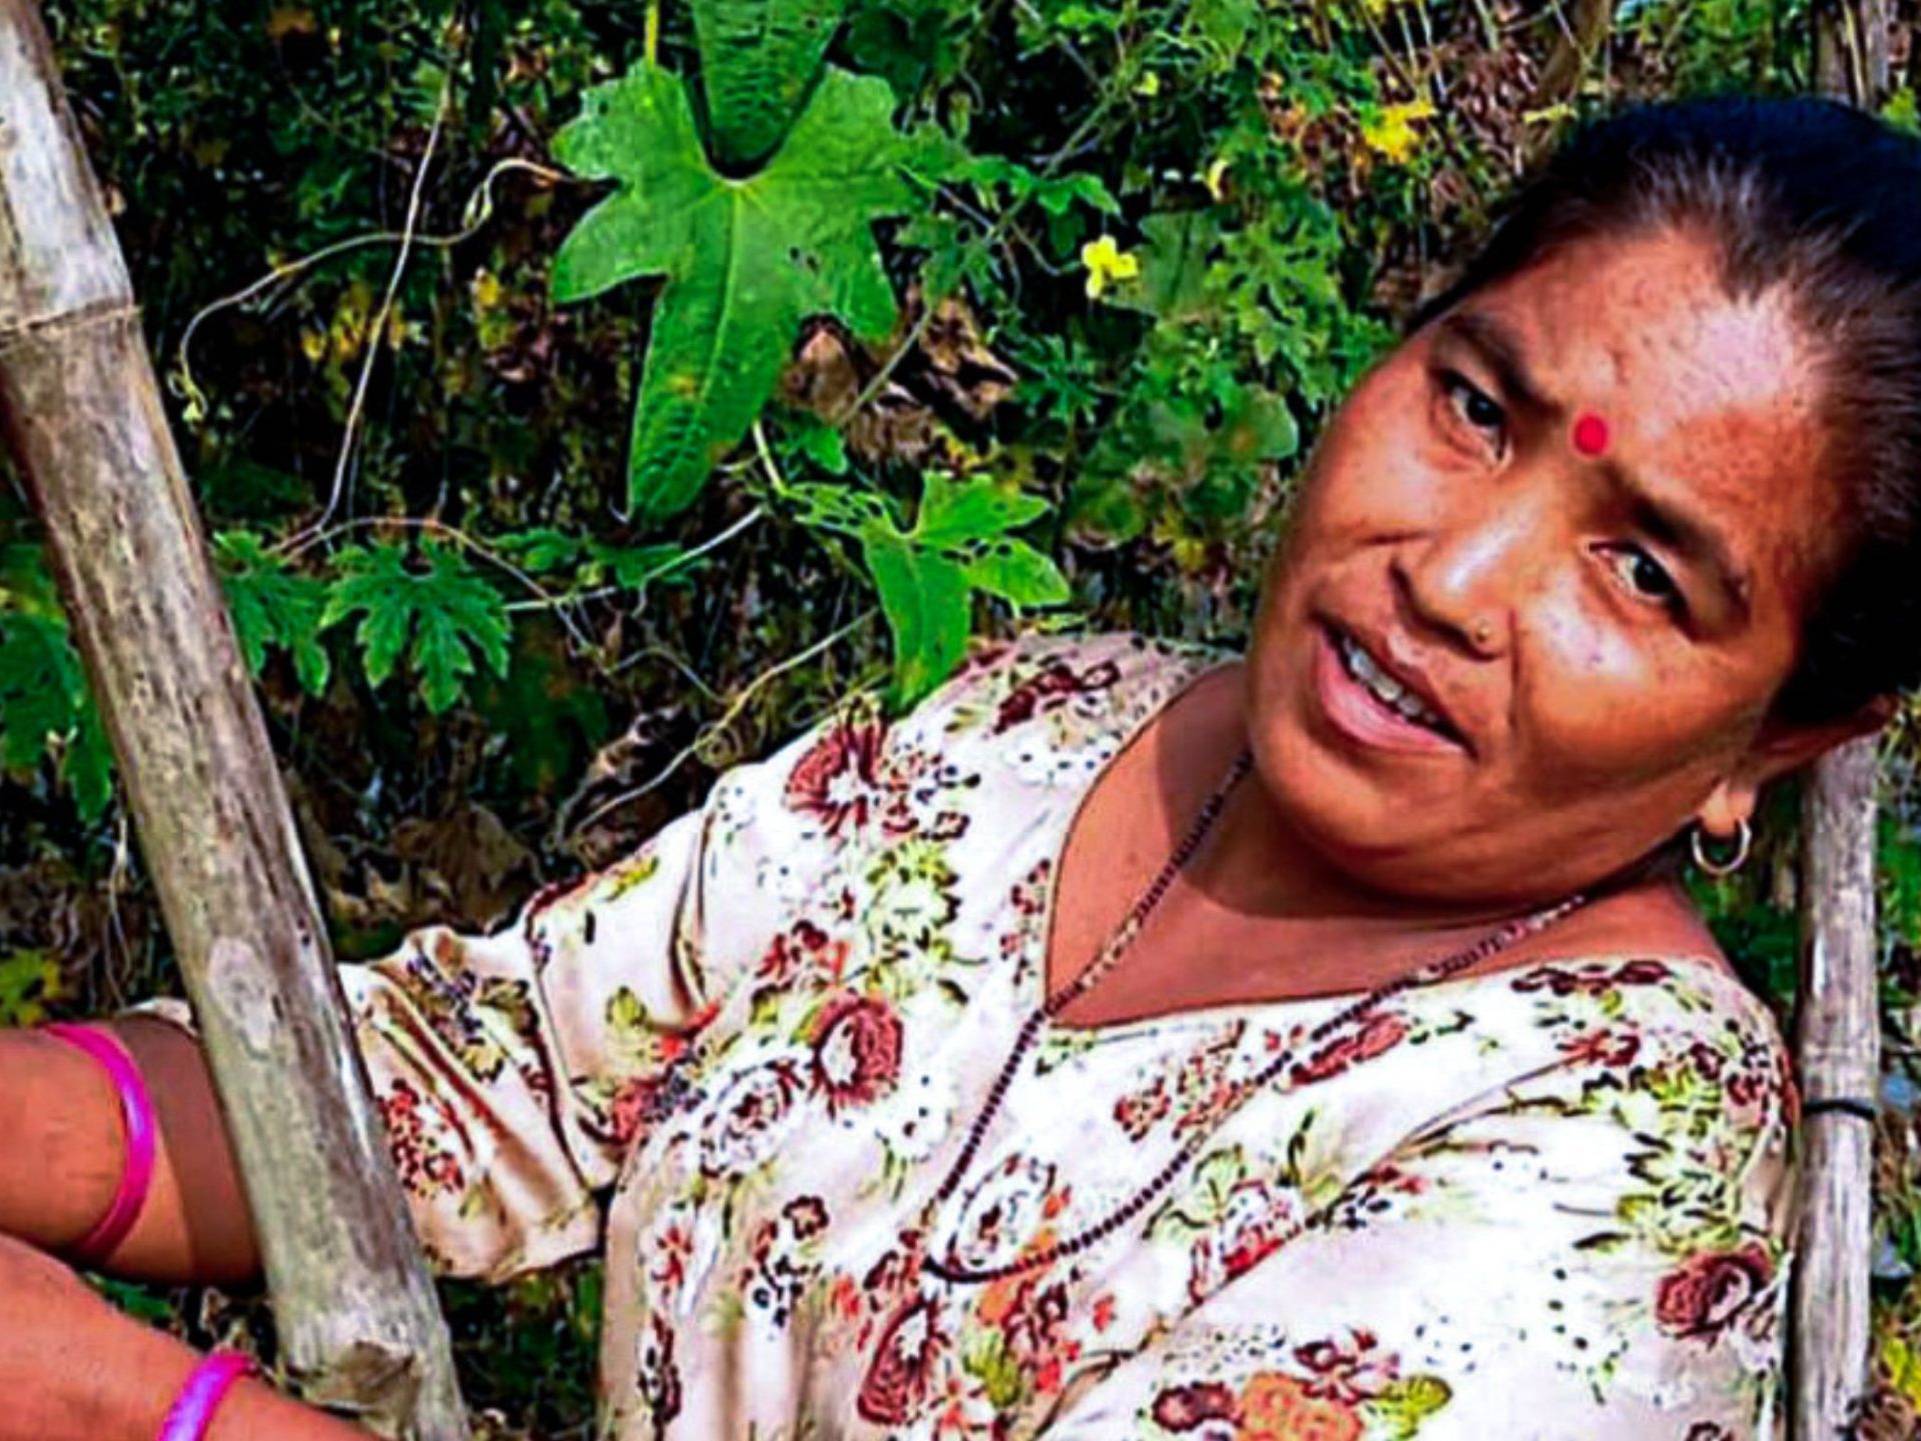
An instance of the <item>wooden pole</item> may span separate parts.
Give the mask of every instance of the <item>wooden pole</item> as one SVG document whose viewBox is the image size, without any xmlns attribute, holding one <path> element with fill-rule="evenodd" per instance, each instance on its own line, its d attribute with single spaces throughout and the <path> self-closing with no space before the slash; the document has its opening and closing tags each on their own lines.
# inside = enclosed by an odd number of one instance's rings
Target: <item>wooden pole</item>
<svg viewBox="0 0 1921 1441">
<path fill-rule="evenodd" d="M 49 45 L 30 0 L 0 0 L 0 419 L 45 527 L 51 560 L 120 765 L 121 776 L 203 1036 L 244 1179 L 271 1289 L 286 1379 L 307 1401 L 345 1411 L 384 1435 L 459 1441 L 467 1435 L 444 1324 L 385 1146 L 266 732 L 243 667 L 164 414 L 123 261 L 63 96 Z"/>
<path fill-rule="evenodd" d="M 1814 66 L 1816 82 L 1823 95 L 1869 109 L 1878 109 L 1890 88 L 1889 19 L 1887 0 L 1817 0 L 1814 25 Z"/>
<path fill-rule="evenodd" d="M 1802 926 L 1795 1046 L 1805 1106 L 1826 1099 L 1860 1099 L 1872 1105 L 1878 1093 L 1879 1036 L 1875 886 L 1876 752 L 1872 738 L 1844 746 L 1819 762 L 1807 783 L 1803 815 L 1801 908 Z M 1851 1110 L 1818 1110 L 1804 1117 L 1800 1131 L 1799 1221 L 1793 1284 L 1790 1364 L 1793 1441 L 1831 1441 L 1845 1434 L 1866 1387 L 1870 1343 L 1869 1316 L 1873 1142 L 1873 1124 Z"/>
<path fill-rule="evenodd" d="M 1863 1102 L 1871 1116 L 1879 1091 L 1878 937 L 1876 907 L 1876 742 L 1871 736 L 1843 746 L 1816 763 L 1805 784 L 1802 815 L 1801 920 L 1795 1047 L 1804 1107 L 1833 1099 Z M 1872 1120 L 1853 1109 L 1813 1110 L 1800 1127 L 1799 1216 L 1791 1302 L 1790 1371 L 1791 1441 L 1830 1441 L 1849 1433 L 1868 1388 L 1870 1353 L 1870 1284 L 1874 1133 Z M 1814 29 L 1817 84 L 1827 96 L 1870 108 L 1879 107 L 1888 86 L 1887 0 L 1818 0 Z"/>
</svg>

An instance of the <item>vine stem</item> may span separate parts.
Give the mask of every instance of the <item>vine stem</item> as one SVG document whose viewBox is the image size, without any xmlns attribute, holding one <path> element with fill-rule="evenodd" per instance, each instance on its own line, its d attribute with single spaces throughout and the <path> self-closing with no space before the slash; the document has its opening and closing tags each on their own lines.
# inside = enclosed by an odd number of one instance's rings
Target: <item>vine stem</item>
<svg viewBox="0 0 1921 1441">
<path fill-rule="evenodd" d="M 569 823 L 564 815 L 556 819 L 555 834 L 563 838 L 579 832 L 613 810 L 645 796 L 665 783 L 715 735 L 731 725 L 755 694 L 770 681 L 826 651 L 872 619 L 876 611 L 870 607 L 824 638 L 763 671 L 740 690 L 719 717 L 703 726 L 694 739 L 673 756 L 655 775 L 641 785 L 619 793 L 603 802 L 581 820 Z"/>
<path fill-rule="evenodd" d="M 206 397 L 193 376 L 189 347 L 202 324 L 223 311 L 244 304 L 279 282 L 290 281 L 333 257 L 375 244 L 405 243 L 406 233 L 398 231 L 378 231 L 341 239 L 296 260 L 279 263 L 245 287 L 208 303 L 190 318 L 177 348 L 172 382 L 189 406 L 191 421 L 206 411 Z M 573 178 L 564 172 L 518 157 L 507 157 L 496 163 L 479 183 L 463 209 L 463 229 L 447 235 L 415 236 L 412 244 L 424 248 L 450 248 L 472 238 L 492 220 L 494 206 L 492 187 L 498 177 L 511 171 L 529 171 L 552 183 L 574 183 Z"/>
<path fill-rule="evenodd" d="M 732 539 L 764 518 L 764 507 L 756 506 L 746 514 L 698 546 L 650 570 L 630 585 L 605 586 L 573 596 L 554 597 L 543 592 L 543 600 L 512 602 L 505 608 L 510 611 L 532 610 L 583 602 L 637 589 L 651 581 L 688 565 Z"/>
<path fill-rule="evenodd" d="M 382 302 L 367 335 L 366 352 L 357 380 L 344 431 L 327 504 L 310 529 L 323 530 L 339 507 L 353 456 L 373 372 L 399 289 L 410 261 L 427 178 L 443 132 L 451 99 L 453 70 L 450 66 L 444 79 L 429 136 L 411 186 L 402 232 L 403 238 Z"/>
<path fill-rule="evenodd" d="M 542 599 L 546 607 L 554 610 L 569 633 L 583 650 L 592 651 L 593 643 L 573 622 L 565 608 L 569 601 L 590 598 L 558 596 L 544 587 L 527 571 L 460 528 L 436 519 L 380 516 L 355 518 L 290 538 L 288 542 L 269 551 L 290 558 L 311 547 L 357 529 L 379 527 L 424 530 L 445 536 L 507 573 Z M 515 603 L 505 608 L 514 609 Z"/>
</svg>

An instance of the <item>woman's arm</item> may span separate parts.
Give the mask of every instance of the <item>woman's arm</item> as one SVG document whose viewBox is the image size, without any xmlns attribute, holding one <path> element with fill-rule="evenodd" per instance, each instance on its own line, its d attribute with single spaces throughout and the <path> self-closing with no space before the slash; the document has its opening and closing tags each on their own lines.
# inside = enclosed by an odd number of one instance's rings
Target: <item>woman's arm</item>
<svg viewBox="0 0 1921 1441">
<path fill-rule="evenodd" d="M 260 1272 L 251 1220 L 202 1052 L 191 1038 L 165 1023 L 133 1017 L 115 1021 L 111 1028 L 132 1054 L 153 1098 L 158 1130 L 155 1182 L 137 1223 L 110 1259 L 108 1269 L 118 1276 L 172 1283 L 249 1285 Z M 98 1062 L 70 1045 L 32 1031 L 0 1030 L 0 1153 L 0 1233 L 55 1253 L 79 1240 L 107 1211 L 125 1161 L 123 1124 L 116 1091 Z"/>
<path fill-rule="evenodd" d="M 784 922 L 785 896 L 804 892 L 834 856 L 830 833 L 788 795 L 795 769 L 819 747 L 845 752 L 837 714 L 764 761 L 738 766 L 715 784 L 704 806 L 675 820 L 621 862 L 529 901 L 511 923 L 485 936 L 423 926 L 382 960 L 341 966 L 342 997 L 416 1231 L 437 1274 L 500 1281 L 593 1248 L 600 1240 L 599 1198 L 648 1124 L 665 1079 L 732 986 L 760 962 Z M 248 1208 L 188 1006 L 158 999 L 112 1020 L 150 1087 L 160 1123 L 154 1187 L 136 1225 L 105 1267 L 114 1274 L 170 1282 L 248 1284 L 260 1271 Z M 56 1252 L 80 1239 L 107 1209 L 124 1165 L 119 1106 L 112 1086 L 93 1059 L 45 1035 L 0 1029 L 0 1232 Z"/>
<path fill-rule="evenodd" d="M 0 1441 L 150 1441 L 200 1358 L 176 1338 L 131 1319 L 96 1294 L 65 1266 L 19 1241 L 0 1239 L 0 1349 Z M 227 1394 L 207 1435 L 209 1441 L 366 1441 L 369 1433 L 286 1398 L 258 1379 L 244 1379 Z"/>
</svg>

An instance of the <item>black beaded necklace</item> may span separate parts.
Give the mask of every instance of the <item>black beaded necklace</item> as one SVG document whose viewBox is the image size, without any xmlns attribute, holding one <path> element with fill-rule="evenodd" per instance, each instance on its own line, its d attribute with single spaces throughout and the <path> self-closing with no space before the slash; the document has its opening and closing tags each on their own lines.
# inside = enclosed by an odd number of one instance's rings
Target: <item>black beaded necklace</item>
<svg viewBox="0 0 1921 1441">
<path fill-rule="evenodd" d="M 1252 767 L 1252 755 L 1243 748 L 1155 878 L 1103 944 L 1094 961 L 1050 995 L 1025 1020 L 955 1160 L 922 1214 L 930 1216 L 958 1190 L 1003 1103 L 1012 1080 L 1046 1024 L 1076 1000 L 1094 990 L 1114 969 L 1213 826 L 1232 791 Z M 1043 1250 L 997 1265 L 971 1266 L 954 1259 L 954 1237 L 948 1240 L 945 1259 L 924 1255 L 921 1269 L 948 1283 L 982 1283 L 1039 1270 L 1096 1244 L 1139 1215 L 1192 1163 L 1219 1123 L 1281 1074 L 1297 1055 L 1296 1047 L 1284 1047 L 1274 1059 L 1238 1086 L 1211 1126 L 1193 1135 L 1145 1185 L 1102 1218 Z M 1550 906 L 1505 923 L 1469 947 L 1385 982 L 1312 1029 L 1306 1039 L 1309 1045 L 1370 1014 L 1382 1002 L 1401 991 L 1438 982 L 1546 929 L 1585 903 L 1585 895 L 1576 894 Z"/>
</svg>

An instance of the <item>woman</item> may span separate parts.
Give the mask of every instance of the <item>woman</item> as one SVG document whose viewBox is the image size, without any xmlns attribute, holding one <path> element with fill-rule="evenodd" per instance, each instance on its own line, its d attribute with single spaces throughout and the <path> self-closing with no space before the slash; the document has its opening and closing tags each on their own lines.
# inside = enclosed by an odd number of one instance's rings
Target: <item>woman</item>
<svg viewBox="0 0 1921 1441">
<path fill-rule="evenodd" d="M 1309 469 L 1245 657 L 1126 636 L 1029 640 L 981 649 L 935 697 L 891 725 L 852 705 L 767 760 L 724 775 L 705 804 L 607 872 L 534 899 L 514 925 L 483 939 L 433 929 L 343 979 L 417 1227 L 443 1273 L 501 1278 L 601 1245 L 605 1197 L 604 1435 L 642 1437 L 1659 1438 L 1722 1441 L 1771 1435 L 1779 1415 L 1793 1081 L 1769 1011 L 1736 980 L 1674 881 L 1676 850 L 1737 863 L 1761 789 L 1845 738 L 1874 730 L 1915 674 L 1913 561 L 1921 437 L 1921 166 L 1914 143 L 1837 106 L 1722 103 L 1641 111 L 1584 134 L 1525 198 L 1485 253 L 1332 417 Z M 0 1437 L 149 1436 L 194 1358 L 89 1299 L 57 1264 L 20 1245 L 8 1254 L 37 1319 L 0 1339 L 0 1379 L 32 1417 L 0 1416 Z M 165 1142 L 158 1181 L 109 1266 L 130 1275 L 239 1280 L 255 1272 L 254 1244 L 183 1007 L 156 1002 L 114 1025 L 156 1091 Z M 124 1166 L 115 1093 L 90 1057 L 43 1034 L 0 1039 L 0 1230 L 60 1253 L 108 1209 Z M 359 1434 L 243 1381 L 208 1434 L 316 1438 Z M 107 1366 L 84 1382 L 43 1358 L 80 1354 Z"/>
</svg>

